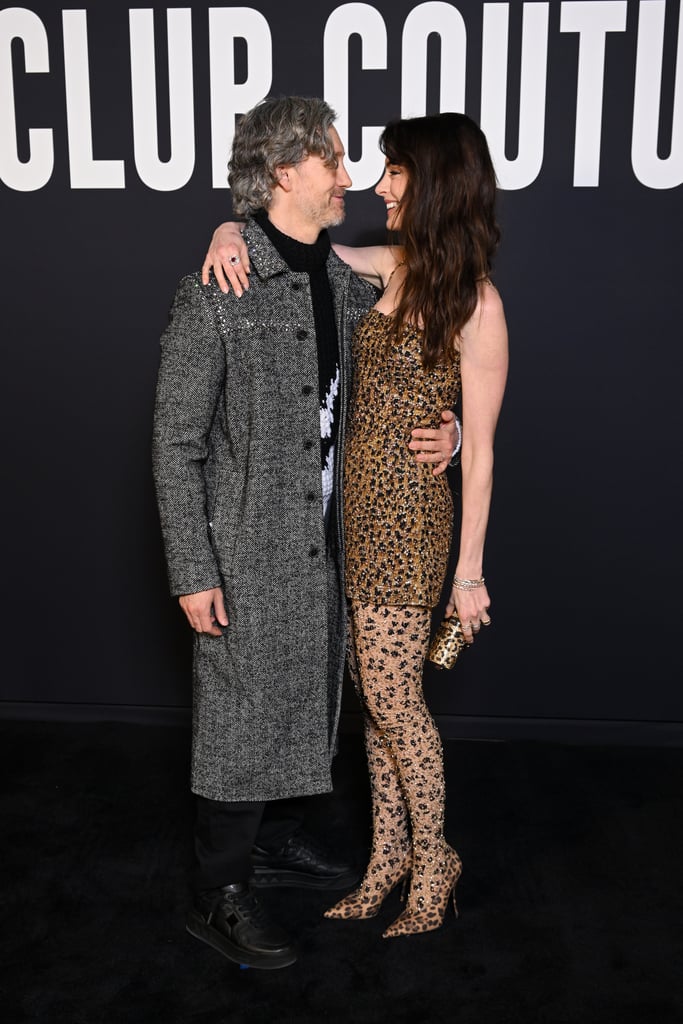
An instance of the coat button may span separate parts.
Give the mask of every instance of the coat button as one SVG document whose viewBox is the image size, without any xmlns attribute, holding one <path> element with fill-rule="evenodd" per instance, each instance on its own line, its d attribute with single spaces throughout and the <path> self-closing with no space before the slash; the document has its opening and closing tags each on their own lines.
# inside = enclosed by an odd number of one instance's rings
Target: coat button
<svg viewBox="0 0 683 1024">
<path fill-rule="evenodd" d="M 301 329 L 297 331 L 296 336 L 297 340 L 301 341 L 305 340 L 308 336 L 308 332 L 305 330 Z"/>
<path fill-rule="evenodd" d="M 306 499 L 310 502 L 312 502 L 316 500 L 316 496 L 314 492 L 308 492 L 306 495 Z"/>
<path fill-rule="evenodd" d="M 313 390 L 311 385 L 304 385 L 302 388 L 302 394 L 307 395 L 311 394 L 312 390 Z"/>
<path fill-rule="evenodd" d="M 309 548 L 309 553 L 310 557 L 316 557 L 319 553 L 319 549 L 317 546 L 313 545 Z"/>
<path fill-rule="evenodd" d="M 309 439 L 307 439 L 303 442 L 303 446 L 304 450 L 309 451 L 313 448 L 313 441 Z"/>
<path fill-rule="evenodd" d="M 301 283 L 297 281 L 293 281 L 291 285 L 291 289 L 294 291 L 299 291 L 301 288 Z"/>
</svg>

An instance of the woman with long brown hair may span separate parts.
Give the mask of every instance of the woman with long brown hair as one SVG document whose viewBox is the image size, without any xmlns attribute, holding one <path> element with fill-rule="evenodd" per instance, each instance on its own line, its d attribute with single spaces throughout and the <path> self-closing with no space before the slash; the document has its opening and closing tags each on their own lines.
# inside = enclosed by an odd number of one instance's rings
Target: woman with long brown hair
<svg viewBox="0 0 683 1024">
<path fill-rule="evenodd" d="M 442 593 L 452 533 L 453 507 L 448 482 L 412 458 L 406 424 L 438 427 L 441 410 L 462 402 L 462 509 L 459 552 L 446 615 L 458 614 L 466 640 L 471 643 L 482 625 L 489 626 L 489 594 L 483 578 L 483 555 L 492 489 L 493 443 L 507 376 L 507 332 L 502 301 L 489 276 L 499 236 L 495 215 L 496 180 L 486 140 L 478 126 L 465 114 L 447 113 L 389 123 L 380 139 L 386 169 L 375 191 L 385 204 L 387 229 L 398 237 L 398 245 L 362 248 L 334 246 L 356 273 L 380 287 L 381 297 L 358 325 L 353 344 L 354 377 L 344 461 L 344 511 L 346 590 L 349 606 L 349 668 L 363 707 L 373 811 L 372 853 L 360 886 L 325 913 L 328 918 L 374 917 L 387 894 L 401 881 L 411 879 L 406 907 L 384 933 L 385 938 L 439 928 L 461 872 L 460 858 L 443 837 L 445 793 L 441 738 L 423 697 L 422 677 L 430 636 L 431 614 Z M 217 262 L 219 248 L 215 236 L 208 262 Z"/>
</svg>

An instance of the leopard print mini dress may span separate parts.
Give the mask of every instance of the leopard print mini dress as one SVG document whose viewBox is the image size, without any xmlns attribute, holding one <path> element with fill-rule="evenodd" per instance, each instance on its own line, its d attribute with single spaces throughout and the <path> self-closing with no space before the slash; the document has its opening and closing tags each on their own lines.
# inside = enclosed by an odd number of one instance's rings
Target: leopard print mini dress
<svg viewBox="0 0 683 1024">
<path fill-rule="evenodd" d="M 426 371 L 421 362 L 421 330 L 406 325 L 397 340 L 392 336 L 393 319 L 373 307 L 358 325 L 353 340 L 354 380 L 346 438 L 344 469 L 344 515 L 346 594 L 351 599 L 374 605 L 416 605 L 433 607 L 438 603 L 447 567 L 452 532 L 453 510 L 452 496 L 445 474 L 434 477 L 431 464 L 418 463 L 408 446 L 414 427 L 438 428 L 441 411 L 453 407 L 460 393 L 460 367 L 458 358 L 449 365 L 438 365 Z"/>
</svg>

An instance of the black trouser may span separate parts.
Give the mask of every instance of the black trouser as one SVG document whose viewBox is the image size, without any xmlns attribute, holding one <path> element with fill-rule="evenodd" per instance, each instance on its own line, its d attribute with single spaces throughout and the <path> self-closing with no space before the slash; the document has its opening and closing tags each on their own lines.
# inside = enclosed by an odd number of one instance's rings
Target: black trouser
<svg viewBox="0 0 683 1024">
<path fill-rule="evenodd" d="M 195 850 L 196 862 L 194 883 L 197 890 L 210 889 L 247 880 L 251 874 L 251 852 L 254 844 L 272 851 L 279 849 L 302 824 L 307 797 L 295 797 L 272 801 L 240 802 L 218 801 L 196 796 Z"/>
</svg>

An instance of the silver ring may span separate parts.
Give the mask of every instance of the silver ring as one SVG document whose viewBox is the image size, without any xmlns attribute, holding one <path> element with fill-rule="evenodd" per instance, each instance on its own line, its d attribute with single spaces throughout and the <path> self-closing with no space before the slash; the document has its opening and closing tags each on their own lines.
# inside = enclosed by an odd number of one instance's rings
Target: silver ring
<svg viewBox="0 0 683 1024">
<path fill-rule="evenodd" d="M 485 626 L 489 626 L 491 623 L 491 619 L 489 618 L 490 619 L 481 620 L 481 624 Z"/>
<path fill-rule="evenodd" d="M 472 630 L 473 628 L 471 623 L 463 623 L 462 626 L 463 630 L 467 629 Z"/>
<path fill-rule="evenodd" d="M 241 260 L 240 256 L 238 255 L 233 255 L 229 257 L 229 263 L 233 266 L 240 264 Z"/>
</svg>

